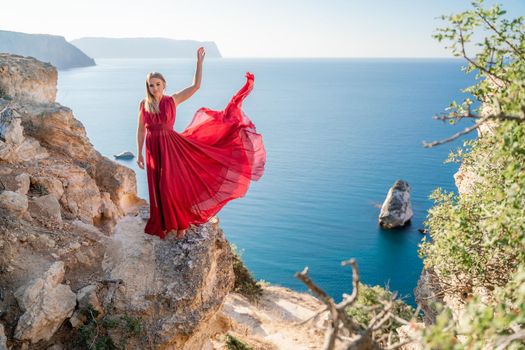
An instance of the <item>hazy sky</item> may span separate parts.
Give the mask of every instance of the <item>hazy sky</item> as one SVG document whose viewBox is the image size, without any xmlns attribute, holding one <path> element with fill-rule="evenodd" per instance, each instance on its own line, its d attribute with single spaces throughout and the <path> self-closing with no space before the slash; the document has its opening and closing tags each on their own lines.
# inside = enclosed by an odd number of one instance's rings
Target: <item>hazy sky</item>
<svg viewBox="0 0 525 350">
<path fill-rule="evenodd" d="M 67 40 L 90 36 L 113 37 L 163 37 L 175 39 L 191 39 L 216 42 L 223 57 L 444 57 L 450 54 L 430 36 L 442 22 L 435 17 L 468 8 L 470 1 L 460 0 L 324 0 L 160 0 L 154 1 L 120 0 L 12 0 L 2 3 L 0 11 L 0 29 L 30 33 L 43 33 L 65 36 Z M 525 0 L 504 0 L 500 1 L 512 16 L 525 15 Z"/>
</svg>

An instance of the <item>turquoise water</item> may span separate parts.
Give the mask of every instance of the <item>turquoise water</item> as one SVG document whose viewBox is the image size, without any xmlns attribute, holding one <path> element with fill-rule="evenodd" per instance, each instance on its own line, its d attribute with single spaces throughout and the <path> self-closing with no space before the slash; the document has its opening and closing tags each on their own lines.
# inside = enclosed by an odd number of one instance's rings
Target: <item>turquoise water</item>
<svg viewBox="0 0 525 350">
<path fill-rule="evenodd" d="M 432 116 L 443 111 L 450 101 L 461 98 L 460 89 L 471 84 L 473 80 L 459 71 L 463 61 L 439 59 L 210 59 L 205 62 L 202 87 L 192 98 L 179 106 L 175 128 L 180 133 L 200 106 L 222 110 L 231 96 L 245 83 L 244 72 L 249 71 L 255 74 L 255 87 L 244 103 L 244 110 L 263 136 L 267 154 L 266 170 L 260 181 L 252 184 L 246 196 L 231 202 L 218 215 L 228 239 L 242 250 L 244 261 L 257 278 L 299 290 L 307 290 L 293 275 L 308 265 L 312 279 L 339 301 L 343 292 L 351 293 L 351 272 L 339 265 L 341 261 L 354 256 L 358 261 L 362 282 L 388 286 L 413 302 L 412 294 L 422 267 L 416 250 L 422 236 L 416 229 L 423 227 L 427 209 L 433 204 L 427 197 L 435 187 L 454 190 L 453 174 L 457 169 L 457 164 L 442 164 L 449 152 L 461 142 L 457 142 L 432 149 L 424 149 L 421 143 L 445 137 L 470 124 L 462 123 L 455 127 L 433 120 Z M 75 116 L 85 125 L 90 140 L 102 154 L 113 159 L 112 155 L 128 149 L 136 153 L 135 138 L 138 104 L 144 93 L 144 78 L 149 71 L 161 71 L 168 81 L 167 93 L 175 92 L 191 84 L 195 63 L 191 59 L 99 59 L 96 66 L 59 72 L 58 102 L 73 109 Z M 392 231 L 381 230 L 376 223 L 381 204 L 396 179 L 405 179 L 412 187 L 413 222 L 408 228 Z M 120 162 L 136 171 L 140 197 L 147 198 L 147 184 L 145 174 L 132 160 Z"/>
</svg>

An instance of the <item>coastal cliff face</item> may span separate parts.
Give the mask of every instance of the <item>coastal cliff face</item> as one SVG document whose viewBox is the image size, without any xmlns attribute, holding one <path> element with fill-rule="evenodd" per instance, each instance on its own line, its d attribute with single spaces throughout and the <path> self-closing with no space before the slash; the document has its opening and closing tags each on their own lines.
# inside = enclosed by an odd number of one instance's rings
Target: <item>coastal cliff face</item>
<svg viewBox="0 0 525 350">
<path fill-rule="evenodd" d="M 71 110 L 55 102 L 57 73 L 52 66 L 28 57 L 1 54 L 0 60 L 0 223 L 0 349 L 46 349 L 55 344 L 56 348 L 83 349 L 86 341 L 109 341 L 133 349 L 153 348 L 162 349 L 202 349 L 209 341 L 217 313 L 233 285 L 232 252 L 216 219 L 198 227 L 193 227 L 183 241 L 161 239 L 143 234 L 145 222 L 143 214 L 146 203 L 136 195 L 135 172 L 103 156 L 93 148 L 80 121 L 75 118 Z M 119 322 L 125 326 L 105 329 L 103 337 L 93 325 L 115 325 Z M 136 334 L 129 336 L 130 327 Z"/>
<path fill-rule="evenodd" d="M 471 294 L 479 295 L 483 300 L 488 301 L 491 297 L 492 292 L 478 286 L 472 290 L 465 290 L 463 294 L 449 292 L 450 287 L 442 284 L 439 278 L 440 272 L 436 270 L 427 270 L 423 269 L 420 278 L 414 292 L 417 304 L 420 305 L 424 313 L 424 321 L 426 325 L 435 324 L 438 313 L 433 304 L 437 302 L 443 304 L 451 310 L 453 318 L 457 321 L 461 320 L 464 312 L 465 304 Z M 474 185 L 484 180 L 474 171 L 475 164 L 468 165 L 463 163 L 454 175 L 454 181 L 460 196 L 466 196 L 470 194 Z M 478 138 L 486 137 L 495 133 L 496 121 L 487 121 L 477 129 Z M 481 111 L 482 115 L 494 114 L 489 105 L 485 104 Z"/>
<path fill-rule="evenodd" d="M 91 66 L 95 65 L 95 61 L 79 49 L 66 41 L 64 37 L 60 36 L 43 34 L 29 34 L 17 32 L 5 31 L 0 30 L 0 52 L 18 55 L 29 56 L 34 57 L 41 61 L 50 63 L 59 69 L 65 69 L 79 67 Z"/>
</svg>

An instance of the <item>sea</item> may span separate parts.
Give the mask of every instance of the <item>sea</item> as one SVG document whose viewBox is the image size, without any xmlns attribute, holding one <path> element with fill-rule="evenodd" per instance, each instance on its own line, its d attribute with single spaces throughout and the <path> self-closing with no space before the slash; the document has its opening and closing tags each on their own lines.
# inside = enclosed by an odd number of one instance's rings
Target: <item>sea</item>
<svg viewBox="0 0 525 350">
<path fill-rule="evenodd" d="M 386 287 L 414 306 L 413 292 L 423 266 L 417 247 L 425 235 L 419 232 L 433 203 L 428 196 L 438 187 L 455 192 L 453 174 L 458 170 L 459 164 L 444 162 L 451 151 L 462 145 L 464 138 L 433 148 L 423 148 L 423 142 L 443 139 L 471 125 L 467 120 L 454 125 L 433 119 L 433 115 L 441 115 L 453 100 L 460 101 L 467 96 L 462 90 L 476 79 L 460 70 L 466 63 L 457 59 L 357 58 L 353 59 L 205 58 L 202 85 L 195 95 L 178 106 L 175 129 L 179 133 L 189 124 L 195 111 L 201 107 L 221 110 L 245 81 L 245 72 L 255 74 L 254 88 L 243 104 L 243 110 L 263 136 L 267 157 L 264 175 L 252 184 L 244 197 L 229 202 L 217 215 L 228 240 L 237 247 L 243 260 L 256 279 L 300 291 L 307 291 L 307 287 L 293 275 L 307 267 L 312 280 L 337 301 L 352 290 L 352 271 L 342 261 L 352 258 L 357 260 L 361 282 Z M 123 151 L 136 152 L 136 133 L 139 101 L 145 96 L 145 76 L 150 71 L 162 72 L 167 81 L 166 94 L 172 94 L 192 84 L 196 60 L 188 59 L 96 59 L 96 66 L 59 71 L 57 101 L 70 108 L 86 128 L 89 140 L 108 159 Z M 403 229 L 385 230 L 377 225 L 380 208 L 390 187 L 400 178 L 411 185 L 411 202 L 414 214 L 411 223 Z M 139 196 L 148 200 L 146 172 L 138 168 L 134 160 L 116 160 L 136 172 Z"/>
</svg>

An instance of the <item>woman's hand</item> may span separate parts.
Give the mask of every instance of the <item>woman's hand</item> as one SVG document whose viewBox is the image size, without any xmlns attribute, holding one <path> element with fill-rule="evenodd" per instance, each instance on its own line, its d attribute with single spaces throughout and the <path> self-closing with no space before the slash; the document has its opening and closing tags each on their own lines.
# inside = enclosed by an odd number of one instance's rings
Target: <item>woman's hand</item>
<svg viewBox="0 0 525 350">
<path fill-rule="evenodd" d="M 144 161 L 143 156 L 144 155 L 140 154 L 139 153 L 137 161 L 137 165 L 138 165 L 140 169 L 144 169 Z"/>
<path fill-rule="evenodd" d="M 197 51 L 197 59 L 198 63 L 202 63 L 204 59 L 205 54 L 205 50 L 204 47 L 200 47 Z"/>
</svg>

